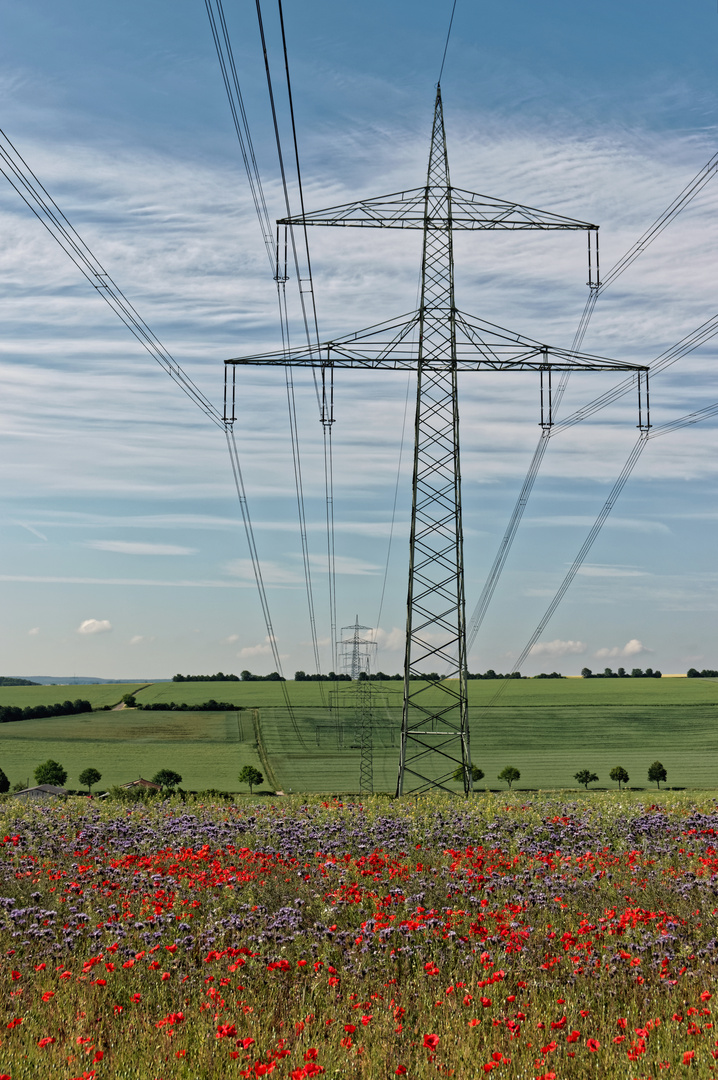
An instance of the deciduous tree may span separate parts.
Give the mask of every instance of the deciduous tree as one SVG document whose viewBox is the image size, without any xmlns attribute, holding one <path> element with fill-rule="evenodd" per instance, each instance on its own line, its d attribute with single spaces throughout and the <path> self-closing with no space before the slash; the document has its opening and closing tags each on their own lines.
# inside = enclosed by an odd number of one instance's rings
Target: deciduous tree
<svg viewBox="0 0 718 1080">
<path fill-rule="evenodd" d="M 521 775 L 519 770 L 512 766 L 506 766 L 498 775 L 497 779 L 506 781 L 510 789 L 513 782 L 520 780 Z"/>
<path fill-rule="evenodd" d="M 474 764 L 472 764 L 471 768 L 472 782 L 476 782 L 484 778 L 485 774 L 479 767 Z M 452 775 L 453 780 L 463 782 L 464 776 L 463 766 L 458 766 Z"/>
<path fill-rule="evenodd" d="M 588 789 L 588 783 L 597 782 L 599 778 L 596 774 L 587 769 L 583 769 L 578 771 L 574 776 L 574 779 Z"/>
<path fill-rule="evenodd" d="M 44 763 L 37 766 L 34 772 L 35 781 L 39 785 L 44 785 L 63 786 L 67 778 L 67 771 L 56 761 L 50 759 Z"/>
<path fill-rule="evenodd" d="M 663 765 L 659 761 L 655 761 L 648 769 L 648 780 L 657 783 L 657 787 L 660 788 L 660 781 L 666 782 L 667 778 L 667 772 Z"/>
<path fill-rule="evenodd" d="M 250 787 L 250 795 L 254 786 L 258 786 L 264 782 L 263 774 L 253 766 L 249 765 L 245 765 L 240 772 L 238 779 L 240 783 L 245 783 Z"/>
<path fill-rule="evenodd" d="M 88 786 L 88 794 L 91 794 L 91 787 L 99 782 L 102 777 L 101 773 L 95 768 L 89 767 L 82 771 L 79 775 L 79 782 L 84 786 Z"/>
<path fill-rule="evenodd" d="M 153 776 L 151 782 L 159 785 L 164 790 L 173 791 L 176 786 L 182 782 L 182 776 L 173 770 L 165 769 L 161 769 Z"/>
<path fill-rule="evenodd" d="M 609 775 L 611 780 L 618 783 L 619 787 L 621 791 L 621 784 L 627 784 L 630 778 L 626 770 L 621 766 L 616 766 L 611 770 Z"/>
</svg>

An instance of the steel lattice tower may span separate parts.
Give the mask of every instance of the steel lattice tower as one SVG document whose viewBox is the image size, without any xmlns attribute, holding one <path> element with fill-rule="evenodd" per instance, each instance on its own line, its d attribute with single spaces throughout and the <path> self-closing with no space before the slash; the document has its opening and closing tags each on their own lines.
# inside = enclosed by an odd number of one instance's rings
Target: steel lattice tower
<svg viewBox="0 0 718 1080">
<path fill-rule="evenodd" d="M 551 426 L 551 372 L 587 370 L 635 370 L 639 388 L 647 386 L 647 367 L 551 347 L 467 314 L 456 307 L 454 293 L 453 231 L 582 230 L 588 235 L 589 287 L 598 288 L 598 226 L 451 186 L 440 87 L 437 87 L 426 184 L 421 187 L 284 219 L 278 225 L 286 227 L 315 225 L 372 228 L 422 229 L 423 243 L 420 308 L 410 314 L 319 345 L 230 359 L 232 382 L 225 381 L 225 417 L 233 422 L 237 365 L 291 365 L 320 369 L 324 386 L 338 367 L 417 371 L 417 388 L 403 710 L 397 795 L 436 788 L 452 791 L 448 784 L 458 767 L 463 769 L 465 793 L 472 789 L 466 677 L 466 644 L 459 442 L 458 371 L 537 371 L 542 377 L 542 426 Z"/>
</svg>

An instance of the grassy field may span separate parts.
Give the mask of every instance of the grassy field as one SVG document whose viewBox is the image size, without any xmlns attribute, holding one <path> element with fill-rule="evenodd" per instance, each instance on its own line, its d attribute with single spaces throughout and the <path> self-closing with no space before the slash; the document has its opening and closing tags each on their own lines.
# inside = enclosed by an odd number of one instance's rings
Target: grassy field
<svg viewBox="0 0 718 1080">
<path fill-rule="evenodd" d="M 6 686 L 0 687 L 0 706 L 17 706 L 21 707 L 53 704 L 67 700 L 73 701 L 79 698 L 90 701 L 94 709 L 106 705 L 116 705 L 125 693 L 134 693 L 146 684 L 138 683 L 136 684 L 103 684 L 16 687 Z"/>
<path fill-rule="evenodd" d="M 132 709 L 9 723 L 0 727 L 0 766 L 12 782 L 32 780 L 34 767 L 49 758 L 57 760 L 68 770 L 67 787 L 79 788 L 78 774 L 89 765 L 102 773 L 101 788 L 128 782 L 142 776 L 148 779 L 161 768 L 170 768 L 182 774 L 184 788 L 191 790 L 215 789 L 241 791 L 237 778 L 242 765 L 249 764 L 262 769 L 256 751 L 251 713 L 146 713 Z"/>
<path fill-rule="evenodd" d="M 352 705 L 352 684 L 341 684 L 336 697 L 331 684 L 289 682 L 288 688 L 294 708 L 294 723 L 287 713 L 280 684 L 263 682 L 161 683 L 137 690 L 138 701 L 200 703 L 211 698 L 243 706 L 237 713 L 150 713 L 126 711 L 7 724 L 0 729 L 0 765 L 12 781 L 30 778 L 35 765 L 53 756 L 70 771 L 69 787 L 83 767 L 91 765 L 103 772 L 103 785 L 124 782 L 166 766 L 182 773 L 185 788 L 238 790 L 237 775 L 242 764 L 254 764 L 264 773 L 268 784 L 289 791 L 317 792 L 358 791 L 361 736 Z M 599 787 L 613 787 L 607 776 L 615 764 L 628 770 L 631 786 L 648 790 L 647 768 L 657 758 L 667 768 L 669 787 L 710 789 L 718 786 L 718 682 L 692 679 L 568 680 L 471 681 L 470 690 L 472 755 L 487 777 L 479 786 L 500 789 L 497 775 L 507 763 L 521 770 L 520 789 L 575 787 L 574 774 L 585 767 L 599 775 Z M 401 683 L 375 683 L 374 742 L 374 790 L 391 792 L 395 789 L 401 709 Z M 68 696 L 89 698 L 95 704 L 111 703 L 135 687 L 119 686 L 3 688 L 0 703 L 45 704 Z M 491 704 L 501 686 L 507 687 L 495 704 Z M 259 755 L 255 745 L 255 725 L 260 737 Z"/>
</svg>

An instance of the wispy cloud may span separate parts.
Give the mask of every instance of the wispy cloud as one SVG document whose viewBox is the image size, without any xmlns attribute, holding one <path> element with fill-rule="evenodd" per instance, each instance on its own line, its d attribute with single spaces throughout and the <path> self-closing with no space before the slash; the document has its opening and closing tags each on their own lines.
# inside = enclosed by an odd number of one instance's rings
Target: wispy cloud
<svg viewBox="0 0 718 1080">
<path fill-rule="evenodd" d="M 199 588 L 243 588 L 249 586 L 242 583 L 223 580 L 168 580 L 129 578 L 103 578 L 42 575 L 11 575 L 5 574 L 0 576 L 0 581 L 39 584 L 64 584 L 75 585 L 163 587 L 180 588 L 186 587 Z"/>
<path fill-rule="evenodd" d="M 85 541 L 85 546 L 98 550 L 128 555 L 151 556 L 184 556 L 196 553 L 196 549 L 177 545 L 146 542 L 141 542 L 101 540 Z"/>
<path fill-rule="evenodd" d="M 48 542 L 48 538 L 45 535 L 32 525 L 25 522 L 15 522 L 18 526 L 26 530 L 44 542 Z"/>
<path fill-rule="evenodd" d="M 649 576 L 647 572 L 634 567 L 596 564 L 585 564 L 576 572 L 581 576 L 593 578 L 640 578 Z"/>
<path fill-rule="evenodd" d="M 530 654 L 533 657 L 545 657 L 553 659 L 573 655 L 580 655 L 586 652 L 587 646 L 584 642 L 569 640 L 554 639 L 553 641 L 547 642 L 538 642 L 531 647 Z"/>
</svg>

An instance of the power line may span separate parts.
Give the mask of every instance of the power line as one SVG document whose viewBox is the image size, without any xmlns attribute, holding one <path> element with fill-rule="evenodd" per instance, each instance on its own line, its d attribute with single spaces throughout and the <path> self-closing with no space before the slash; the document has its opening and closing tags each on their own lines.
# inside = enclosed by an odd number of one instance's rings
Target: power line
<svg viewBox="0 0 718 1080">
<path fill-rule="evenodd" d="M 647 432 L 642 432 L 632 450 L 584 542 L 539 623 L 515 663 L 515 670 L 519 670 L 556 610 L 587 556 L 639 459 L 647 442 Z M 489 701 L 487 707 L 492 706 L 505 691 L 508 680 L 505 681 Z"/>
<path fill-rule="evenodd" d="M 214 0 L 218 9 L 216 18 L 212 5 L 213 0 L 205 0 L 205 5 L 232 117 L 265 247 L 267 251 L 271 273 L 275 273 L 274 231 L 271 224 L 255 154 L 250 130 L 225 17 L 222 0 Z M 221 34 L 217 24 L 218 20 Z"/>
<path fill-rule="evenodd" d="M 0 130 L 0 170 L 20 197 L 87 280 L 111 308 L 142 346 L 170 376 L 181 389 L 218 428 L 223 428 L 222 416 L 212 403 L 194 383 L 145 322 L 119 287 L 102 265 L 36 176 L 4 131 Z"/>
<path fill-rule="evenodd" d="M 276 246 L 256 157 L 249 123 L 244 104 L 222 0 L 204 0 L 232 117 L 270 266 L 276 285 L 282 341 L 285 349 L 289 349 L 289 324 L 285 287 L 286 273 L 281 275 L 278 245 Z M 321 672 L 309 552 L 294 382 L 291 370 L 286 367 L 285 375 L 291 446 L 303 569 L 310 627 L 310 632 L 317 674 Z M 280 148 L 280 164 L 284 164 Z M 215 16 L 213 2 L 218 12 Z"/>
<path fill-rule="evenodd" d="M 467 633 L 467 654 L 471 651 L 500 578 L 547 449 L 550 437 L 586 418 L 631 391 L 635 384 L 633 378 L 627 378 L 612 389 L 573 413 L 563 421 L 543 430 L 539 439 L 521 489 L 480 596 L 469 622 Z M 572 350 L 576 351 L 580 349 L 599 295 L 619 277 L 695 197 L 718 170 L 718 153 L 716 153 L 655 221 L 614 265 L 601 282 L 598 261 L 598 239 L 596 235 L 596 285 L 591 287 L 572 344 Z M 657 358 L 651 369 L 652 374 L 663 369 L 693 350 L 718 331 L 718 314 Z M 552 412 L 556 416 L 571 373 L 564 372 L 553 395 Z"/>
<path fill-rule="evenodd" d="M 274 661 L 276 670 L 280 677 L 283 696 L 294 731 L 302 747 L 305 747 L 292 706 L 282 669 L 282 665 L 273 626 L 250 515 L 234 432 L 231 425 L 225 425 L 225 431 L 235 485 L 243 521 L 252 568 L 259 596 L 261 608 L 267 634 L 267 639 Z"/>
<path fill-rule="evenodd" d="M 443 73 L 447 52 L 453 24 L 457 0 L 453 0 L 453 4 L 449 24 L 446 40 L 442 57 L 442 60 L 439 75 L 437 82 L 440 84 Z"/>
</svg>

